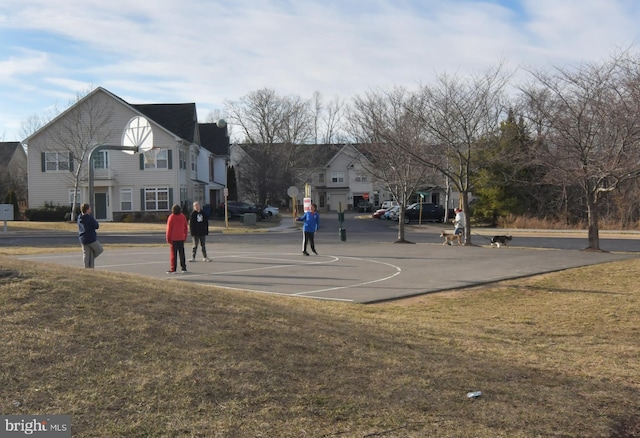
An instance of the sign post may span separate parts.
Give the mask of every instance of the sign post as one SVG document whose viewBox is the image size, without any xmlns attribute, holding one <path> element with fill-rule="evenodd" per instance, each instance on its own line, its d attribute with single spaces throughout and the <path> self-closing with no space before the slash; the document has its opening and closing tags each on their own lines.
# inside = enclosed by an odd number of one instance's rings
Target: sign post
<svg viewBox="0 0 640 438">
<path fill-rule="evenodd" d="M 297 204 L 296 197 L 298 196 L 299 192 L 298 188 L 294 186 L 290 186 L 287 191 L 287 193 L 292 199 L 292 216 L 294 224 L 295 224 L 295 220 L 297 215 Z"/>
<path fill-rule="evenodd" d="M 224 207 L 225 223 L 225 228 L 228 229 L 228 194 L 229 192 L 227 187 L 226 186 L 223 190 L 224 199 L 224 203 L 225 209 Z"/>
</svg>

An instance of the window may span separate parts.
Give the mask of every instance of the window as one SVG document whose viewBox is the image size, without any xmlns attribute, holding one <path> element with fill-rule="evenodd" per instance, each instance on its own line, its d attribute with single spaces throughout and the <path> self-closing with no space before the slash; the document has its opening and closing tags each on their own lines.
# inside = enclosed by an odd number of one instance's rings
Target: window
<svg viewBox="0 0 640 438">
<path fill-rule="evenodd" d="M 78 206 L 83 202 L 82 197 L 82 193 L 79 189 L 76 193 L 77 194 L 76 199 L 76 205 L 78 205 Z M 74 191 L 73 189 L 69 189 L 69 204 L 67 205 L 72 205 L 73 203 L 73 197 Z"/>
<path fill-rule="evenodd" d="M 186 187 L 185 186 L 181 186 L 180 189 L 180 203 L 182 204 L 187 201 L 188 197 L 188 192 Z"/>
<path fill-rule="evenodd" d="M 51 172 L 54 171 L 68 171 L 72 168 L 71 165 L 71 159 L 70 159 L 72 155 L 68 152 L 44 152 L 44 162 L 43 171 Z"/>
<path fill-rule="evenodd" d="M 332 182 L 337 183 L 339 182 L 340 183 L 344 182 L 344 172 L 332 172 L 331 177 Z"/>
<path fill-rule="evenodd" d="M 186 151 L 180 150 L 179 151 L 179 168 L 182 170 L 186 170 L 187 166 L 187 155 Z"/>
<path fill-rule="evenodd" d="M 195 154 L 191 154 L 191 170 L 194 172 L 198 171 L 197 170 L 197 163 L 196 156 Z"/>
<path fill-rule="evenodd" d="M 355 176 L 355 182 L 367 182 L 368 178 L 367 179 L 367 175 L 363 174 L 359 174 Z"/>
<path fill-rule="evenodd" d="M 144 153 L 144 169 L 169 169 L 168 151 L 167 149 L 153 149 Z"/>
<path fill-rule="evenodd" d="M 213 157 L 209 157 L 209 181 L 213 182 L 214 180 L 215 182 L 214 175 L 214 159 Z"/>
<path fill-rule="evenodd" d="M 108 157 L 107 151 L 100 151 L 93 156 L 93 161 L 94 169 L 107 169 L 109 168 Z"/>
<path fill-rule="evenodd" d="M 120 193 L 120 203 L 121 203 L 120 207 L 122 211 L 133 211 L 133 192 L 131 188 L 121 188 Z"/>
<path fill-rule="evenodd" d="M 158 210 L 170 210 L 169 201 L 169 189 L 166 187 L 159 188 L 144 188 L 145 200 L 145 210 L 149 211 Z"/>
<path fill-rule="evenodd" d="M 322 172 L 318 174 L 318 179 L 319 183 L 325 183 L 325 174 L 326 173 Z"/>
</svg>

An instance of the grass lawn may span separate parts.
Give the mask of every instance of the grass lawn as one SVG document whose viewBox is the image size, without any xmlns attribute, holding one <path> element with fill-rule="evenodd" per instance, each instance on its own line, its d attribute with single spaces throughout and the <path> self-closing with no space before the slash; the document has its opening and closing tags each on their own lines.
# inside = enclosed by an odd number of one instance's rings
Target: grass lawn
<svg viewBox="0 0 640 438">
<path fill-rule="evenodd" d="M 249 231 L 254 232 L 280 225 L 281 221 L 291 221 L 292 219 L 288 217 L 272 217 L 258 222 L 254 225 L 243 225 L 239 219 L 229 220 L 227 226 L 223 220 L 209 220 L 209 232 L 245 232 Z M 78 232 L 78 225 L 74 222 L 55 222 L 7 221 L 7 232 L 50 232 L 61 231 Z M 164 232 L 166 229 L 166 223 L 150 223 L 134 222 L 130 223 L 120 222 L 101 222 L 99 232 L 133 232 L 137 233 L 142 232 Z"/>
<path fill-rule="evenodd" d="M 230 291 L 167 280 L 28 262 L 0 255 L 0 414 L 71 414 L 74 437 L 276 437 L 640 437 L 640 289 L 633 273 L 640 270 L 639 259 L 575 269 L 481 287 L 368 306 Z M 481 398 L 469 399 L 467 392 L 481 390 Z"/>
</svg>

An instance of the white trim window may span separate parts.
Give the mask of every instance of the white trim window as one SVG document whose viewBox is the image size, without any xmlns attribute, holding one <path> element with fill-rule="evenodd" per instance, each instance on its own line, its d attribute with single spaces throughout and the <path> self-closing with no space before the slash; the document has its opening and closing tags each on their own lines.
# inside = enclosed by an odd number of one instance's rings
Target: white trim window
<svg viewBox="0 0 640 438">
<path fill-rule="evenodd" d="M 80 205 L 83 201 L 82 196 L 82 194 L 81 190 L 79 190 L 75 193 L 77 194 L 76 199 L 76 205 Z M 74 189 L 72 188 L 70 189 L 69 190 L 69 201 L 68 205 L 72 205 L 73 201 L 73 199 Z"/>
<path fill-rule="evenodd" d="M 70 152 L 44 152 L 45 160 L 45 171 L 49 172 L 62 171 L 70 171 Z"/>
<path fill-rule="evenodd" d="M 343 183 L 344 181 L 344 172 L 332 172 L 331 175 L 331 181 L 334 183 Z"/>
<path fill-rule="evenodd" d="M 355 182 L 367 182 L 368 178 L 366 174 L 357 174 L 355 177 Z"/>
<path fill-rule="evenodd" d="M 99 151 L 94 155 L 93 160 L 94 169 L 108 169 L 109 167 L 108 156 L 108 151 L 102 150 L 104 151 Z"/>
<path fill-rule="evenodd" d="M 188 197 L 188 190 L 186 186 L 181 186 L 180 189 L 180 202 L 181 204 L 187 201 Z"/>
<path fill-rule="evenodd" d="M 179 165 L 181 170 L 186 170 L 187 168 L 187 152 L 182 150 L 179 150 Z"/>
<path fill-rule="evenodd" d="M 130 188 L 120 188 L 120 205 L 121 211 L 133 211 L 133 190 Z"/>
<path fill-rule="evenodd" d="M 153 149 L 144 153 L 144 169 L 169 169 L 168 149 Z"/>
<path fill-rule="evenodd" d="M 192 153 L 191 156 L 191 171 L 193 172 L 197 172 L 197 158 L 196 154 Z"/>
<path fill-rule="evenodd" d="M 159 187 L 157 188 L 145 188 L 145 211 L 165 211 L 170 209 L 169 202 L 169 187 Z"/>
</svg>

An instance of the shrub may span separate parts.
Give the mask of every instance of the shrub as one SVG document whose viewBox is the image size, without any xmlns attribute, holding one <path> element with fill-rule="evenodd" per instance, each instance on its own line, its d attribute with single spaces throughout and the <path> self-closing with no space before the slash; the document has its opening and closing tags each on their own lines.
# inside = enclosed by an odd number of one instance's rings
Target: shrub
<svg viewBox="0 0 640 438">
<path fill-rule="evenodd" d="M 46 202 L 44 207 L 35 209 L 28 209 L 24 212 L 28 220 L 33 221 L 49 222 L 64 221 L 70 219 L 70 212 L 68 206 L 55 206 Z"/>
</svg>

